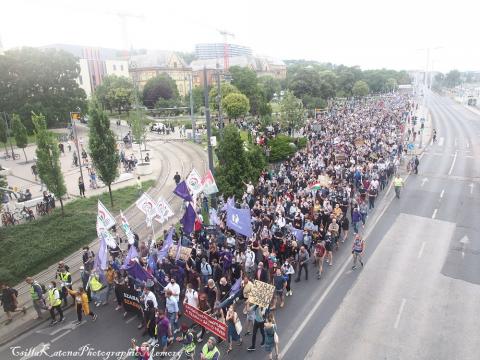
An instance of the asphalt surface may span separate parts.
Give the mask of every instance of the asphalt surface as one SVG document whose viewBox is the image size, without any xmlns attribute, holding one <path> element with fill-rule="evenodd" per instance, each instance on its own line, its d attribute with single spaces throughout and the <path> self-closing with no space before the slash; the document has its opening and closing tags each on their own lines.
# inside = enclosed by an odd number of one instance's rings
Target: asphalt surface
<svg viewBox="0 0 480 360">
<path fill-rule="evenodd" d="M 480 237 L 480 170 L 478 154 L 480 150 L 480 117 L 447 98 L 429 94 L 427 104 L 433 116 L 433 127 L 437 129 L 437 142 L 428 146 L 420 161 L 419 175 L 409 175 L 399 200 L 394 198 L 393 188 L 388 190 L 368 221 L 365 236 L 367 242 L 365 268 L 352 271 L 350 255 L 351 240 L 334 253 L 334 266 L 328 267 L 322 279 L 316 280 L 311 264 L 309 280 L 292 284 L 293 296 L 286 299 L 285 307 L 276 314 L 282 359 L 476 359 L 480 320 L 477 309 L 480 292 Z M 98 309 L 99 318 L 95 324 L 90 320 L 76 328 L 70 322 L 76 319 L 72 312 L 67 312 L 67 322 L 52 328 L 42 326 L 8 344 L 0 349 L 0 359 L 19 359 L 12 355 L 11 346 L 42 349 L 46 343 L 49 355 L 58 350 L 76 350 L 88 344 L 92 348 L 105 351 L 126 351 L 132 337 L 141 340 L 141 332 L 136 328 L 137 320 L 130 315 L 125 319 L 109 305 Z M 261 337 L 259 333 L 256 352 L 249 353 L 245 350 L 250 344 L 250 337 L 246 337 L 242 347 L 234 346 L 234 351 L 226 356 L 224 343 L 220 345 L 222 358 L 241 359 L 265 359 L 266 354 L 260 346 Z M 47 359 L 47 356 L 31 357 L 26 356 L 22 359 L 35 358 Z"/>
</svg>

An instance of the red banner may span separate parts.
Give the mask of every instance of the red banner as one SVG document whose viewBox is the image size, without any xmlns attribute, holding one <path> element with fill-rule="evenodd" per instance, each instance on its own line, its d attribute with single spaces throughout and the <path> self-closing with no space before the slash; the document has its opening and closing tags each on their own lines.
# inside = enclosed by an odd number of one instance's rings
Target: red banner
<svg viewBox="0 0 480 360">
<path fill-rule="evenodd" d="M 227 330 L 227 325 L 221 322 L 209 315 L 188 304 L 184 304 L 184 314 L 192 320 L 197 323 L 224 340 L 227 340 L 228 333 Z"/>
</svg>

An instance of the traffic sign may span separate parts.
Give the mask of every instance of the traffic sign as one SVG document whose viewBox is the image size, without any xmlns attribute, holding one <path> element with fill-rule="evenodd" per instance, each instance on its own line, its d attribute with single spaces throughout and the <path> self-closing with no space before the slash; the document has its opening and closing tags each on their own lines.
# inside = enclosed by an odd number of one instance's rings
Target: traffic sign
<svg viewBox="0 0 480 360">
<path fill-rule="evenodd" d="M 72 120 L 76 120 L 80 121 L 81 117 L 81 113 L 79 112 L 72 112 L 70 113 L 71 119 Z"/>
<path fill-rule="evenodd" d="M 414 146 L 415 147 L 413 143 L 409 143 L 407 147 L 408 147 L 408 150 L 414 150 Z"/>
</svg>

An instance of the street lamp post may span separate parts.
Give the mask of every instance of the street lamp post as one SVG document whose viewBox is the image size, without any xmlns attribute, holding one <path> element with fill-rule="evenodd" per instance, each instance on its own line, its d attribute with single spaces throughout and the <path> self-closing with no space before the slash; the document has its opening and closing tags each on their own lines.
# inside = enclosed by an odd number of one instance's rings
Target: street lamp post
<svg viewBox="0 0 480 360">
<path fill-rule="evenodd" d="M 194 111 L 194 107 L 193 90 L 192 92 L 193 86 L 193 82 L 192 75 L 191 73 L 189 78 L 190 104 L 190 111 L 192 127 L 192 137 L 194 144 L 196 141 L 196 125 Z"/>
<path fill-rule="evenodd" d="M 219 125 L 220 135 L 221 139 L 223 139 L 223 131 L 224 125 L 223 121 L 222 106 L 221 104 L 222 100 L 221 88 L 220 79 L 220 74 L 219 65 L 217 61 L 216 68 L 216 72 L 217 92 L 217 97 L 219 113 L 219 122 L 218 127 Z"/>
<path fill-rule="evenodd" d="M 208 158 L 208 162 L 210 171 L 214 174 L 213 153 L 211 141 L 211 123 L 209 105 L 209 99 L 207 79 L 207 71 L 205 66 L 203 70 L 204 84 L 204 91 L 205 107 L 205 111 L 207 130 L 207 140 Z M 214 195 L 212 193 L 211 198 L 212 207 L 216 207 Z"/>
</svg>

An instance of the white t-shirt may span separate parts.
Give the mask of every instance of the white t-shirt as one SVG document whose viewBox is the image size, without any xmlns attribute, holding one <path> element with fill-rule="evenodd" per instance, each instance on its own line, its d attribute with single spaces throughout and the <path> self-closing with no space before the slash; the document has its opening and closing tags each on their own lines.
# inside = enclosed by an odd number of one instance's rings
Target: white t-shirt
<svg viewBox="0 0 480 360">
<path fill-rule="evenodd" d="M 188 304 L 196 308 L 198 308 L 198 292 L 193 289 L 191 291 L 187 290 L 185 293 L 185 297 L 184 301 Z"/>
<path fill-rule="evenodd" d="M 147 295 L 146 293 L 144 299 L 145 307 L 147 307 L 147 301 L 150 300 L 153 302 L 155 308 L 159 307 L 155 296 L 153 292 L 150 291 Z"/>
<path fill-rule="evenodd" d="M 173 295 L 175 298 L 177 302 L 179 302 L 180 288 L 180 286 L 176 283 L 172 285 L 173 284 L 169 282 L 167 286 L 165 288 L 165 293 L 169 290 L 171 290 Z"/>
</svg>

